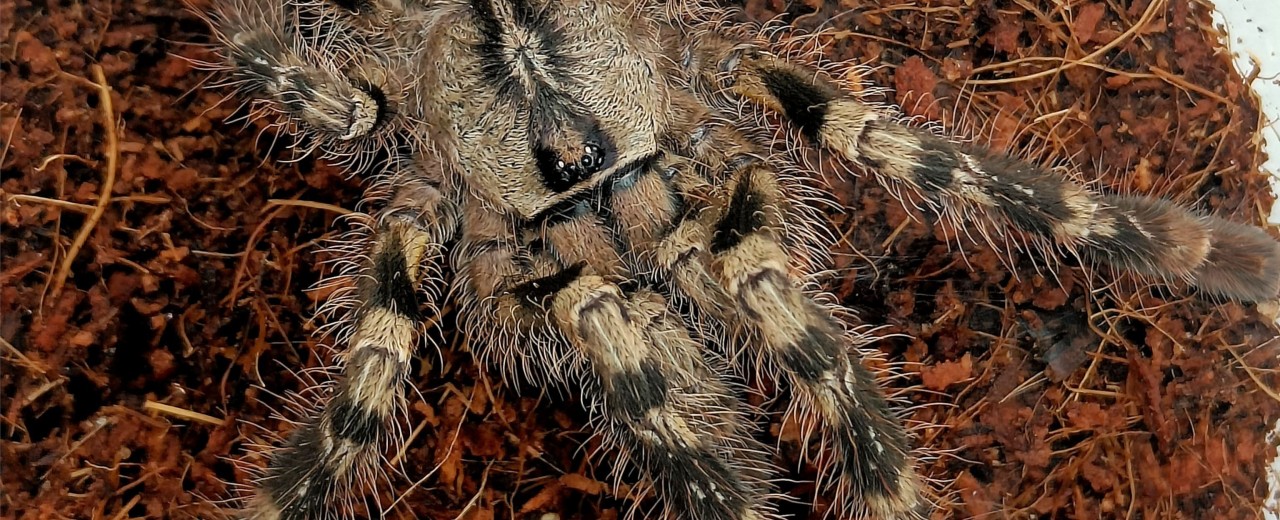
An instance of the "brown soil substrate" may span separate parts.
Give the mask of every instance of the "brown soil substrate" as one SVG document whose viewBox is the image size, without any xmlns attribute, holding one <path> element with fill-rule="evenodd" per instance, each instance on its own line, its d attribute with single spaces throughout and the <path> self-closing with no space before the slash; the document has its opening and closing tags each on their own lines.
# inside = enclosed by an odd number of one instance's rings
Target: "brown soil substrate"
<svg viewBox="0 0 1280 520">
<path fill-rule="evenodd" d="M 0 0 L 0 165 L 3 169 L 3 264 L 0 268 L 0 388 L 3 392 L 0 518 L 75 518 L 204 517 L 251 476 L 231 462 L 290 426 L 272 413 L 287 404 L 279 395 L 308 386 L 302 369 L 324 366 L 332 354 L 314 338 L 311 317 L 324 291 L 307 290 L 327 272 L 318 246 L 348 228 L 334 217 L 355 207 L 360 185 L 334 168 L 309 160 L 285 164 L 289 149 L 269 132 L 223 121 L 240 114 L 185 58 L 212 60 L 206 27 L 176 2 L 44 2 Z M 850 211 L 834 217 L 846 236 L 836 252 L 837 270 L 823 281 L 862 320 L 897 335 L 876 345 L 910 376 L 892 383 L 912 405 L 920 445 L 934 456 L 922 470 L 951 484 L 935 517 L 1255 518 L 1266 491 L 1261 466 L 1275 454 L 1263 437 L 1280 415 L 1277 351 L 1267 305 L 1211 304 L 1173 289 L 1122 279 L 1105 291 L 1110 273 L 1065 266 L 1056 280 L 1037 271 L 1033 256 L 1013 255 L 1013 275 L 988 247 L 953 240 L 926 215 L 905 211 L 872 183 L 845 183 L 836 194 Z M 1258 167 L 1258 107 L 1213 40 L 1205 4 L 1187 0 L 1121 2 L 977 1 L 796 3 L 752 0 L 747 9 L 761 19 L 778 15 L 798 28 L 838 30 L 818 41 L 829 57 L 877 66 L 859 78 L 890 89 L 888 99 L 979 139 L 1046 158 L 1071 158 L 1078 174 L 1104 190 L 1161 195 L 1237 221 L 1260 222 L 1272 201 Z M 504 384 L 478 368 L 446 316 L 426 334 L 441 346 L 418 365 L 405 431 L 411 438 L 377 499 L 408 518 L 617 517 L 631 506 L 612 485 L 609 457 L 588 458 L 596 445 L 573 396 Z M 797 501 L 782 508 L 802 519 L 814 501 L 811 484 L 782 485 Z M 799 450 L 777 414 L 761 420 L 791 461 Z M 93 64 L 111 90 L 109 124 Z M 812 479 L 812 468 L 800 468 L 788 478 Z"/>
</svg>

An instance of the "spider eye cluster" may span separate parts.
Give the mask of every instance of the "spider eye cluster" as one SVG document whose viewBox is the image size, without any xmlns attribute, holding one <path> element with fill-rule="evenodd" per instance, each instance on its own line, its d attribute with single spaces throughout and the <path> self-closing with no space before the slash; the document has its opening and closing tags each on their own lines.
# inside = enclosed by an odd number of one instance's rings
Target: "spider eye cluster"
<svg viewBox="0 0 1280 520">
<path fill-rule="evenodd" d="M 582 145 L 580 155 L 575 157 L 569 154 L 544 147 L 539 147 L 535 152 L 535 159 L 547 186 L 555 191 L 563 191 L 588 178 L 603 169 L 606 163 L 610 152 L 608 146 L 600 140 L 589 136 Z"/>
<path fill-rule="evenodd" d="M 603 165 L 604 159 L 603 149 L 595 144 L 588 144 L 584 146 L 584 152 L 578 163 L 583 170 L 597 170 Z"/>
</svg>

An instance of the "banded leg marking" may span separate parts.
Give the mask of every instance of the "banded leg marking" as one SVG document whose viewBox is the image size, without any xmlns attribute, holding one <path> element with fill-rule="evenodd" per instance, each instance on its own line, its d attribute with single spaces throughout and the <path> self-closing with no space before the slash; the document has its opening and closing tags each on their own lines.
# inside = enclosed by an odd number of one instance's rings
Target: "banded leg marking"
<svg viewBox="0 0 1280 520">
<path fill-rule="evenodd" d="M 601 401 L 587 404 L 602 436 L 648 476 L 669 516 L 706 520 L 741 520 L 770 518 L 767 462 L 751 437 L 733 389 L 711 367 L 681 319 L 671 314 L 663 297 L 645 289 L 628 295 L 597 268 L 622 269 L 594 248 L 567 247 L 579 242 L 561 235 L 597 234 L 590 227 L 605 225 L 584 214 L 541 230 L 537 240 L 545 249 L 539 251 L 520 246 L 510 232 L 485 249 L 465 244 L 462 249 L 484 252 L 464 259 L 459 269 L 469 271 L 467 291 L 475 293 L 479 312 L 500 312 L 508 319 L 475 318 L 476 323 L 496 323 L 521 330 L 489 332 L 518 340 L 503 340 L 492 357 L 500 358 L 520 348 L 520 343 L 567 343 L 568 351 L 557 359 L 543 359 L 533 364 L 542 367 L 586 366 L 580 382 L 566 373 L 548 377 L 563 383 L 597 389 L 580 395 L 599 395 Z M 488 231 L 516 228 L 493 219 Z M 495 235 L 476 232 L 475 237 Z"/>
<path fill-rule="evenodd" d="M 575 347 L 589 358 L 603 391 L 601 428 L 652 480 L 670 516 L 697 519 L 763 519 L 773 515 L 767 499 L 767 464 L 761 457 L 761 450 L 752 442 L 732 390 L 706 364 L 699 345 L 691 339 L 683 323 L 671 317 L 663 297 L 644 290 L 626 298 L 617 287 L 596 276 L 580 276 L 554 297 L 553 313 L 557 323 Z"/>
<path fill-rule="evenodd" d="M 927 130 L 903 125 L 894 115 L 853 98 L 811 69 L 715 38 L 706 38 L 699 52 L 704 67 L 713 64 L 728 76 L 725 92 L 778 113 L 796 125 L 810 141 L 840 154 L 846 160 L 864 166 L 883 181 L 895 183 L 927 201 L 934 211 L 960 227 L 973 226 L 989 241 L 995 243 L 990 234 L 1014 230 L 1052 261 L 1056 249 L 1167 281 L 1184 281 L 1213 296 L 1248 301 L 1271 299 L 1280 294 L 1280 243 L 1260 229 L 1235 225 L 1216 217 L 1200 215 L 1162 200 L 1148 197 L 1102 195 L 1041 166 L 972 145 L 960 144 L 938 137 Z"/>
<path fill-rule="evenodd" d="M 915 518 L 925 506 L 903 428 L 894 417 L 872 373 L 850 356 L 842 327 L 828 313 L 798 289 L 788 275 L 788 257 L 778 238 L 786 203 L 774 173 L 756 162 L 734 169 L 722 192 L 698 218 L 685 219 L 655 248 L 660 270 L 669 273 L 677 289 L 699 308 L 738 332 L 735 339 L 758 358 L 762 368 L 776 371 L 792 390 L 794 401 L 791 413 L 798 415 L 807 437 L 815 433 L 830 453 L 819 456 L 832 483 L 841 518 L 858 517 L 868 511 L 884 518 Z"/>
<path fill-rule="evenodd" d="M 396 414 L 403 408 L 403 381 L 416 348 L 420 316 L 417 292 L 421 261 L 439 256 L 439 238 L 414 222 L 391 214 L 377 229 L 365 273 L 357 282 L 358 306 L 341 377 L 332 398 L 318 415 L 307 419 L 272 456 L 263 477 L 256 483 L 261 492 L 251 499 L 247 513 L 254 519 L 298 519 L 331 517 L 354 485 L 372 482 L 383 452 L 394 439 Z"/>
</svg>

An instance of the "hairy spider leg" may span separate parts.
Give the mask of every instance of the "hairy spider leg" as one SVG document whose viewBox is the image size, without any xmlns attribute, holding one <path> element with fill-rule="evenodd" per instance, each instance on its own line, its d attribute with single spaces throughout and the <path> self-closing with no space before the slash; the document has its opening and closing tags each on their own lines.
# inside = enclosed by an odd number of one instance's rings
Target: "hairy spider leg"
<svg viewBox="0 0 1280 520">
<path fill-rule="evenodd" d="M 976 226 L 983 238 L 1012 230 L 1051 260 L 1055 250 L 1170 282 L 1186 282 L 1211 296 L 1244 301 L 1266 300 L 1280 295 L 1280 244 L 1263 230 L 1190 211 L 1170 202 L 1150 197 L 1099 194 L 1042 166 L 973 145 L 954 143 L 925 129 L 907 125 L 895 114 L 845 94 L 819 71 L 776 58 L 759 47 L 707 32 L 692 44 L 703 82 L 718 91 L 707 95 L 726 94 L 763 107 L 785 117 L 813 144 L 835 152 L 878 177 L 930 202 L 929 207 L 958 226 Z"/>
<path fill-rule="evenodd" d="M 300 124 L 299 128 L 316 134 L 325 140 L 346 141 L 366 136 L 379 124 L 385 104 L 376 91 L 359 85 L 347 75 L 340 72 L 351 68 L 356 59 L 353 55 L 354 42 L 333 39 L 330 35 L 341 32 L 325 31 L 323 36 L 311 35 L 307 29 L 315 25 L 333 24 L 333 15 L 319 8 L 305 11 L 300 3 L 258 0 L 237 0 L 219 4 L 210 16 L 225 49 L 227 82 L 248 98 L 268 101 L 270 107 Z M 308 12 L 315 14 L 315 20 L 306 20 Z"/>
<path fill-rule="evenodd" d="M 395 421 L 404 408 L 404 385 L 410 362 L 416 351 L 422 318 L 418 289 L 424 285 L 441 283 L 422 266 L 438 265 L 442 260 L 442 244 L 450 240 L 456 224 L 441 192 L 410 170 L 406 179 L 397 179 L 397 191 L 376 219 L 375 231 L 355 271 L 348 274 L 356 279 L 349 329 L 341 335 L 348 347 L 342 355 L 342 373 L 332 396 L 318 413 L 307 418 L 270 457 L 269 464 L 255 484 L 261 491 L 250 500 L 246 514 L 253 520 L 327 518 L 340 509 L 338 503 L 349 498 L 352 488 L 373 481 L 372 476 L 388 446 L 399 442 Z"/>
<path fill-rule="evenodd" d="M 622 222 L 641 258 L 652 258 L 650 277 L 671 280 L 672 292 L 691 303 L 699 314 L 731 332 L 730 349 L 744 349 L 759 367 L 785 382 L 793 395 L 792 413 L 802 423 L 806 438 L 817 433 L 824 478 L 829 478 L 841 518 L 861 517 L 868 511 L 885 518 L 914 518 L 927 508 L 909 453 L 908 436 L 892 413 L 872 373 L 851 356 L 845 331 L 827 310 L 810 299 L 790 276 L 789 259 L 782 237 L 788 200 L 773 171 L 752 156 L 723 157 L 722 152 L 750 149 L 732 130 L 721 127 L 706 131 L 708 153 L 667 161 L 613 193 L 614 208 L 651 208 Z M 654 213 L 673 217 L 662 226 L 648 224 Z M 729 354 L 743 373 L 741 356 Z"/>
<path fill-rule="evenodd" d="M 759 150 L 726 124 L 738 107 L 753 106 L 785 118 L 819 150 L 830 151 L 926 203 L 942 217 L 976 225 L 982 237 L 1008 232 L 1045 253 L 1062 251 L 1171 281 L 1188 281 L 1210 295 L 1247 300 L 1272 298 L 1280 285 L 1280 245 L 1260 230 L 1192 213 L 1158 199 L 1097 194 L 1046 169 L 974 146 L 959 145 L 904 123 L 894 112 L 847 95 L 820 73 L 764 53 L 751 37 L 720 35 L 721 22 L 698 19 L 701 3 L 576 5 L 586 16 L 553 18 L 556 2 L 535 10 L 527 1 L 448 2 L 235 0 L 218 4 L 210 19 L 225 49 L 230 82 L 259 105 L 284 116 L 285 131 L 302 134 L 305 149 L 361 173 L 376 163 L 375 178 L 393 191 L 358 270 L 349 347 L 334 397 L 273 456 L 248 513 L 256 518 L 333 517 L 350 488 L 376 465 L 402 401 L 404 371 L 415 349 L 423 266 L 433 266 L 459 226 L 465 235 L 452 254 L 463 325 L 484 363 L 531 380 L 563 385 L 582 397 L 603 437 L 652 482 L 666 516 L 711 519 L 771 518 L 770 463 L 722 369 L 730 363 L 744 374 L 745 356 L 786 383 L 795 396 L 792 412 L 824 449 L 817 457 L 842 517 L 912 518 L 927 508 L 903 432 L 870 372 L 848 352 L 857 339 L 797 283 L 820 242 L 805 221 L 806 196 L 789 190 L 778 165 L 759 161 Z M 535 167 L 512 111 L 541 110 L 535 150 L 573 159 Z M 617 68 L 626 74 L 628 88 L 608 89 L 585 80 Z M 453 111 L 461 98 L 497 85 L 493 103 Z M 438 46 L 462 59 L 433 61 L 422 53 Z M 707 347 L 727 344 L 728 362 Z M 601 165 L 633 165 L 611 174 Z"/>
<path fill-rule="evenodd" d="M 536 225 L 516 223 L 475 201 L 464 206 L 464 229 L 456 264 L 468 328 L 490 352 L 481 356 L 491 360 L 511 356 L 522 359 L 506 365 L 529 363 L 538 370 L 557 372 L 547 379 L 575 384 L 607 446 L 615 447 L 653 483 L 666 516 L 706 520 L 743 520 L 773 518 L 764 450 L 752 439 L 734 389 L 714 370 L 681 318 L 672 315 L 663 296 L 650 290 L 627 291 L 611 280 L 625 280 L 628 274 L 601 218 L 581 204 L 570 206 L 568 214 Z M 544 350 L 549 344 L 562 343 L 571 348 Z M 526 231 L 523 241 L 513 230 Z M 527 345 L 539 346 L 530 353 Z"/>
</svg>

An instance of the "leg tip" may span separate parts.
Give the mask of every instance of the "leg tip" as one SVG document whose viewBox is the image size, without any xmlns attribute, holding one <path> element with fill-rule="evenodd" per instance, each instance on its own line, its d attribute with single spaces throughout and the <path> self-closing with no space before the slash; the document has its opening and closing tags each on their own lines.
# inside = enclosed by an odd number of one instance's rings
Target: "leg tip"
<svg viewBox="0 0 1280 520">
<path fill-rule="evenodd" d="M 1217 297 L 1246 302 L 1254 302 L 1274 299 L 1280 295 L 1280 243 L 1261 229 L 1211 217 L 1206 223 L 1211 232 L 1212 247 L 1204 261 L 1194 272 L 1192 280 L 1196 287 L 1207 294 Z"/>
</svg>

